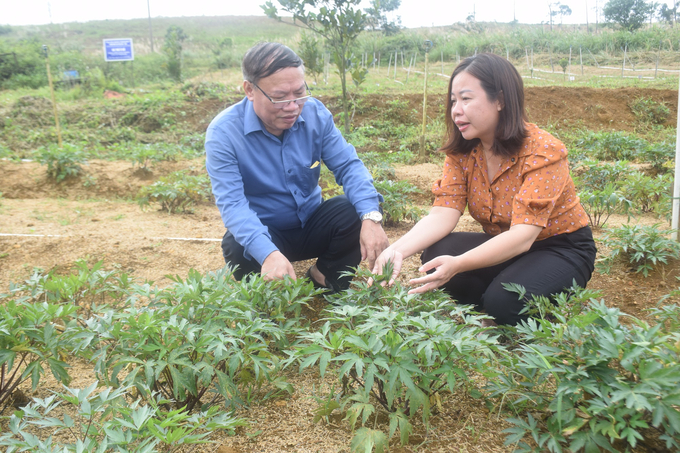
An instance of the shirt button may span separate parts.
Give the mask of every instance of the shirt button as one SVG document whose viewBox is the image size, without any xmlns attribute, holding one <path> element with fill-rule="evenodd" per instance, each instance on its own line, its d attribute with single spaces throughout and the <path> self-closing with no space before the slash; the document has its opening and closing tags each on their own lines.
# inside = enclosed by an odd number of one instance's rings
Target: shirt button
<svg viewBox="0 0 680 453">
<path fill-rule="evenodd" d="M 289 169 L 288 172 L 289 174 L 292 173 L 292 169 Z"/>
</svg>

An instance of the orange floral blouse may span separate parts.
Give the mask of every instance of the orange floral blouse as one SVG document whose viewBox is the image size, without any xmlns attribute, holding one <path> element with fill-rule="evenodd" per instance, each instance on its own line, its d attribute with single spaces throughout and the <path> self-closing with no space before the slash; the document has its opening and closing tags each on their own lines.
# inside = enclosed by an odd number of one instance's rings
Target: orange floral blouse
<svg viewBox="0 0 680 453">
<path fill-rule="evenodd" d="M 435 196 L 434 206 L 450 207 L 464 212 L 466 205 L 472 217 L 481 224 L 486 234 L 495 235 L 508 230 L 512 225 L 521 224 L 535 225 L 543 228 L 537 240 L 580 229 L 588 225 L 588 218 L 581 205 L 569 172 L 566 149 L 562 142 L 533 124 L 527 124 L 528 135 L 518 155 L 504 160 L 493 181 L 489 181 L 483 152 L 479 146 L 468 154 L 446 156 L 443 177 L 434 183 L 432 191 Z"/>
</svg>

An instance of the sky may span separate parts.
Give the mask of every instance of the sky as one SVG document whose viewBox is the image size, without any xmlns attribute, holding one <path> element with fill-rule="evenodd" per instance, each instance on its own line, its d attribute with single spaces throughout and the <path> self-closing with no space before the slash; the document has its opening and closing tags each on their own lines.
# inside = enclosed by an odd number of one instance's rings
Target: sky
<svg viewBox="0 0 680 453">
<path fill-rule="evenodd" d="M 259 5 L 266 0 L 118 0 L 112 1 L 102 0 L 0 0 L 0 25 L 37 25 L 50 23 L 83 22 L 92 20 L 148 18 L 147 1 L 152 17 L 251 15 L 264 15 Z M 400 16 L 402 25 L 409 28 L 447 25 L 463 21 L 473 13 L 478 22 L 509 22 L 515 19 L 522 23 L 534 24 L 547 23 L 549 14 L 548 3 L 557 3 L 557 0 L 470 0 L 466 1 L 436 0 L 401 0 L 401 5 L 396 14 Z M 572 15 L 563 17 L 563 24 L 595 22 L 596 6 L 600 11 L 607 0 L 561 0 L 561 3 L 571 7 Z M 554 23 L 561 22 L 558 16 Z"/>
</svg>

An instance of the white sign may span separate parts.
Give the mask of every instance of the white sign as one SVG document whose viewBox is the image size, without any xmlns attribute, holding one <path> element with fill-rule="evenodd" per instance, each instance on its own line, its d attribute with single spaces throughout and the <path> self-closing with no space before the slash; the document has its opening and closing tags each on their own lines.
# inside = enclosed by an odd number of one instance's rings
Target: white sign
<svg viewBox="0 0 680 453">
<path fill-rule="evenodd" d="M 134 60 L 134 55 L 132 39 L 128 38 L 123 38 L 121 39 L 104 39 L 103 42 L 105 61 L 130 61 Z"/>
</svg>

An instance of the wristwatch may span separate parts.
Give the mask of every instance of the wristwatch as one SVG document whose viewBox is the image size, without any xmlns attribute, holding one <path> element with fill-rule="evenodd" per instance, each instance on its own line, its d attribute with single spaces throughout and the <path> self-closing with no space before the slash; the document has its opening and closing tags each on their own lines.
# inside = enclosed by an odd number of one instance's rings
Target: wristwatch
<svg viewBox="0 0 680 453">
<path fill-rule="evenodd" d="M 383 218 L 383 215 L 378 211 L 371 211 L 361 216 L 361 220 L 370 220 L 376 223 L 381 223 Z"/>
</svg>

